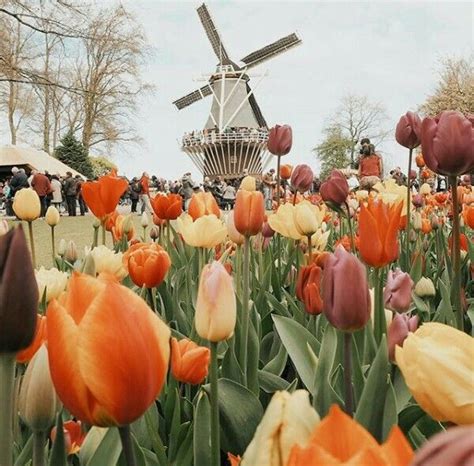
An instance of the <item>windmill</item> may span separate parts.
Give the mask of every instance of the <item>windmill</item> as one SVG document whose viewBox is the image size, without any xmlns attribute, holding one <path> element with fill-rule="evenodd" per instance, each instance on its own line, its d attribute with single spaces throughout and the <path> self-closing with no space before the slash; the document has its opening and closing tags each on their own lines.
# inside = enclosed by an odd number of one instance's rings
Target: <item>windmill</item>
<svg viewBox="0 0 474 466">
<path fill-rule="evenodd" d="M 230 59 L 212 18 L 206 5 L 202 4 L 197 10 L 200 19 L 213 50 L 219 61 L 215 72 L 210 75 L 207 84 L 172 103 L 180 110 L 208 96 L 213 96 L 209 117 L 203 129 L 186 133 L 182 139 L 182 149 L 191 159 L 204 176 L 232 178 L 239 177 L 245 168 L 251 174 L 260 175 L 270 157 L 267 151 L 268 127 L 254 94 L 254 90 L 263 78 L 264 74 L 253 89 L 250 88 L 248 71 L 261 63 L 274 57 L 301 43 L 300 39 L 295 32 L 249 54 L 241 59 L 242 65 L 240 66 Z"/>
</svg>

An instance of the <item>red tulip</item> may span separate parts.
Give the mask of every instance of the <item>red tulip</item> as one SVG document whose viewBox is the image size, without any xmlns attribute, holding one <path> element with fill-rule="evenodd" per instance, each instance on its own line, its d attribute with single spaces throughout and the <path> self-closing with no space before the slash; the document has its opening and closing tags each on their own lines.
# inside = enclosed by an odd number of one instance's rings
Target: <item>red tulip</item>
<svg viewBox="0 0 474 466">
<path fill-rule="evenodd" d="M 70 420 L 63 423 L 63 428 L 65 444 L 66 451 L 68 455 L 73 455 L 79 451 L 86 437 L 86 433 L 82 431 L 82 423 L 79 421 Z M 54 442 L 57 434 L 57 429 L 55 425 L 51 431 L 50 437 L 52 442 Z"/>
<path fill-rule="evenodd" d="M 403 146 L 409 149 L 413 149 L 419 146 L 421 142 L 420 138 L 421 128 L 421 120 L 419 116 L 413 112 L 409 111 L 401 117 L 397 125 L 395 133 L 395 137 L 398 143 Z"/>
<path fill-rule="evenodd" d="M 153 208 L 154 212 L 158 218 L 166 220 L 174 220 L 180 216 L 182 212 L 182 197 L 178 194 L 170 194 L 166 195 L 160 194 L 151 199 L 151 204 Z"/>
<path fill-rule="evenodd" d="M 312 169 L 308 165 L 304 164 L 300 164 L 295 167 L 291 176 L 291 184 L 293 188 L 301 193 L 308 191 L 310 189 L 313 182 L 314 176 Z"/>
<path fill-rule="evenodd" d="M 349 193 L 349 186 L 346 177 L 338 170 L 333 170 L 327 180 L 323 182 L 320 188 L 320 193 L 324 201 L 333 203 L 339 206 L 345 202 L 347 197 Z"/>
<path fill-rule="evenodd" d="M 270 153 L 277 156 L 282 156 L 287 154 L 290 152 L 292 145 L 292 128 L 288 125 L 276 125 L 270 130 L 269 137 L 267 144 L 267 147 Z"/>
<path fill-rule="evenodd" d="M 445 111 L 435 118 L 425 118 L 422 123 L 421 137 L 424 160 L 427 166 L 432 170 L 439 174 L 450 176 L 457 176 L 474 171 L 474 130 L 472 122 L 459 112 L 453 111 Z"/>
<path fill-rule="evenodd" d="M 304 304 L 306 312 L 313 315 L 319 314 L 322 312 L 323 304 L 320 289 L 322 277 L 322 269 L 314 263 L 307 266 L 301 267 L 297 278 L 296 291 L 297 298 Z"/>
<path fill-rule="evenodd" d="M 403 342 L 408 336 L 409 332 L 415 332 L 418 326 L 419 322 L 418 316 L 411 317 L 407 314 L 400 314 L 396 313 L 387 330 L 387 341 L 389 357 L 391 361 L 395 361 L 395 350 L 396 346 L 403 347 Z"/>
</svg>

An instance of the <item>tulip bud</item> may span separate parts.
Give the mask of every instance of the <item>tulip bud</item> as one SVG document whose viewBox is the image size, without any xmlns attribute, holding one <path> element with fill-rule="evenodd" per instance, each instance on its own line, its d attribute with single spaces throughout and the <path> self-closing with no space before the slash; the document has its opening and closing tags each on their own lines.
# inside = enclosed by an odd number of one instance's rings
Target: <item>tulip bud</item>
<svg viewBox="0 0 474 466">
<path fill-rule="evenodd" d="M 59 212 L 56 207 L 52 206 L 49 206 L 46 212 L 45 216 L 45 220 L 47 224 L 51 227 L 52 227 L 56 226 L 59 222 L 60 220 L 60 216 Z"/>
<path fill-rule="evenodd" d="M 371 304 L 365 266 L 355 256 L 347 252 L 342 246 L 338 246 L 334 253 L 327 258 L 324 265 L 323 290 L 323 311 L 326 317 L 333 326 L 340 330 L 346 331 L 354 331 L 363 328 L 371 317 Z"/>
<path fill-rule="evenodd" d="M 256 191 L 256 181 L 254 177 L 249 175 L 245 177 L 244 177 L 241 182 L 239 188 L 240 189 L 248 191 Z"/>
<path fill-rule="evenodd" d="M 243 235 L 236 229 L 234 221 L 234 211 L 232 211 L 227 215 L 226 226 L 227 224 L 228 235 L 231 241 L 238 245 L 242 245 L 243 244 L 245 240 L 245 236 Z"/>
<path fill-rule="evenodd" d="M 25 188 L 18 191 L 15 195 L 13 203 L 13 209 L 15 213 L 21 220 L 28 221 L 33 221 L 40 217 L 41 211 L 41 206 L 39 197 L 37 193 L 33 189 L 29 188 Z"/>
<path fill-rule="evenodd" d="M 202 383 L 207 376 L 210 358 L 210 352 L 209 348 L 201 346 L 186 338 L 179 341 L 173 337 L 171 340 L 171 371 L 174 378 L 178 381 L 195 385 Z"/>
<path fill-rule="evenodd" d="M 4 219 L 3 219 L 1 220 L 0 221 L 0 236 L 2 236 L 9 232 L 9 226 L 8 222 Z"/>
<path fill-rule="evenodd" d="M 331 174 L 327 180 L 322 184 L 320 188 L 320 192 L 322 199 L 326 202 L 330 202 L 334 204 L 339 206 L 345 202 L 347 197 L 349 193 L 349 186 L 346 177 L 338 170 L 333 170 Z"/>
<path fill-rule="evenodd" d="M 400 314 L 396 313 L 387 330 L 387 341 L 389 358 L 393 363 L 395 359 L 395 350 L 396 346 L 403 347 L 403 343 L 410 332 L 414 332 L 418 326 L 419 320 L 418 316 L 411 317 L 406 314 Z"/>
<path fill-rule="evenodd" d="M 281 165 L 280 170 L 280 178 L 284 180 L 286 180 L 290 179 L 292 172 L 293 166 L 288 164 L 284 164 L 286 165 Z"/>
<path fill-rule="evenodd" d="M 400 119 L 397 125 L 395 133 L 395 137 L 398 143 L 406 148 L 413 149 L 419 146 L 421 142 L 420 138 L 421 136 L 421 118 L 415 113 L 410 111 L 403 115 Z"/>
<path fill-rule="evenodd" d="M 93 228 L 97 229 L 101 226 L 101 222 L 99 218 L 94 217 L 93 224 L 92 222 Z"/>
<path fill-rule="evenodd" d="M 292 128 L 288 125 L 276 125 L 270 130 L 267 145 L 268 151 L 274 155 L 279 156 L 287 155 L 290 151 L 292 146 Z"/>
<path fill-rule="evenodd" d="M 38 290 L 35 278 L 30 254 L 22 228 L 18 227 L 0 237 L 0 352 L 16 352 L 29 346 L 34 337 L 37 319 Z"/>
<path fill-rule="evenodd" d="M 141 225 L 144 229 L 145 228 L 149 226 L 149 217 L 147 213 L 148 212 L 143 212 L 141 218 Z M 127 234 L 128 234 L 129 230 L 125 231 L 125 221 L 124 224 L 124 233 Z M 126 218 L 130 218 L 130 216 L 129 216 Z"/>
<path fill-rule="evenodd" d="M 403 272 L 398 268 L 394 271 L 390 270 L 388 273 L 387 282 L 383 293 L 385 307 L 396 312 L 404 312 L 408 311 L 411 301 L 411 294 L 414 283 L 408 273 Z"/>
<path fill-rule="evenodd" d="M 97 271 L 96 272 L 95 262 L 93 257 L 89 252 L 85 257 L 82 266 L 82 273 L 89 275 L 93 277 L 96 277 Z"/>
<path fill-rule="evenodd" d="M 60 257 L 63 257 L 65 253 L 67 248 L 67 244 L 65 239 L 63 238 L 62 238 L 59 243 L 57 250 L 57 252 Z"/>
<path fill-rule="evenodd" d="M 308 191 L 310 189 L 313 182 L 314 176 L 312 169 L 308 165 L 304 164 L 300 164 L 295 167 L 291 176 L 291 184 L 293 188 L 301 193 Z"/>
<path fill-rule="evenodd" d="M 67 246 L 64 255 L 64 259 L 71 264 L 74 264 L 78 258 L 78 254 L 76 245 L 74 241 L 70 240 L 67 244 Z"/>
<path fill-rule="evenodd" d="M 264 201 L 262 193 L 257 191 L 253 192 L 240 190 L 237 194 L 236 199 L 233 218 L 236 230 L 245 236 L 252 236 L 257 234 L 261 231 L 265 216 Z"/>
<path fill-rule="evenodd" d="M 200 279 L 196 305 L 195 320 L 195 324 L 196 330 L 199 336 L 212 342 L 218 342 L 230 338 L 233 334 L 236 322 L 236 300 L 232 278 L 221 263 L 215 261 L 211 264 L 208 264 L 203 268 Z"/>
<path fill-rule="evenodd" d="M 45 432 L 54 424 L 57 414 L 61 408 L 61 404 L 56 394 L 49 369 L 48 352 L 45 345 L 43 344 L 29 363 L 21 384 L 18 407 L 20 416 L 25 423 L 34 431 Z"/>
<path fill-rule="evenodd" d="M 415 290 L 414 290 L 417 295 L 421 297 L 431 297 L 436 295 L 436 293 L 434 285 L 431 279 L 425 277 L 421 277 L 421 279 L 417 282 L 415 286 Z"/>
<path fill-rule="evenodd" d="M 125 215 L 122 225 L 122 230 L 125 236 L 129 236 L 130 232 L 134 231 L 134 227 L 132 217 L 131 215 L 127 215 L 126 217 Z M 146 212 L 143 213 L 141 220 L 141 224 L 144 228 L 148 226 L 148 220 L 149 220 L 148 216 Z M 146 222 L 143 222 L 145 218 Z M 146 223 L 146 225 L 143 224 Z"/>
<path fill-rule="evenodd" d="M 422 220 L 421 213 L 416 211 L 412 213 L 412 225 L 414 230 L 416 231 L 420 231 L 422 227 Z"/>
<path fill-rule="evenodd" d="M 150 230 L 149 235 L 151 240 L 152 239 L 154 241 L 159 238 L 159 229 L 158 227 L 154 225 Z"/>
</svg>

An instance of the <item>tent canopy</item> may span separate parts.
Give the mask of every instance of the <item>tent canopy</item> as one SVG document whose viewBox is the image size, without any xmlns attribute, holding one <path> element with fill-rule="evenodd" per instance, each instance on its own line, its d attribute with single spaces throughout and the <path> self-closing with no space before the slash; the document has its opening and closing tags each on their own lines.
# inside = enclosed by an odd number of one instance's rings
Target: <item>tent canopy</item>
<svg viewBox="0 0 474 466">
<path fill-rule="evenodd" d="M 48 171 L 51 175 L 55 175 L 65 176 L 68 171 L 74 175 L 80 175 L 83 179 L 87 179 L 82 174 L 74 170 L 57 159 L 47 154 L 46 152 L 27 147 L 10 145 L 0 146 L 0 175 L 4 176 L 11 173 L 12 167 L 16 166 L 24 169 L 28 172 L 34 169 L 43 172 Z"/>
</svg>

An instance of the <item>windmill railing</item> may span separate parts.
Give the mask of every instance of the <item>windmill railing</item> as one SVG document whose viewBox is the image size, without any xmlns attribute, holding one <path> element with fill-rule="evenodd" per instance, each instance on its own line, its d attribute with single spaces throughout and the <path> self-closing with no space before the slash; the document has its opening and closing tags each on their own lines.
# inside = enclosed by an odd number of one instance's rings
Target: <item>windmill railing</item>
<svg viewBox="0 0 474 466">
<path fill-rule="evenodd" d="M 189 147 L 204 144 L 229 143 L 241 142 L 246 143 L 264 143 L 268 141 L 268 130 L 255 128 L 249 129 L 240 128 L 233 130 L 228 130 L 221 132 L 210 130 L 208 131 L 204 130 L 196 131 L 183 135 L 182 142 L 183 147 Z"/>
</svg>

